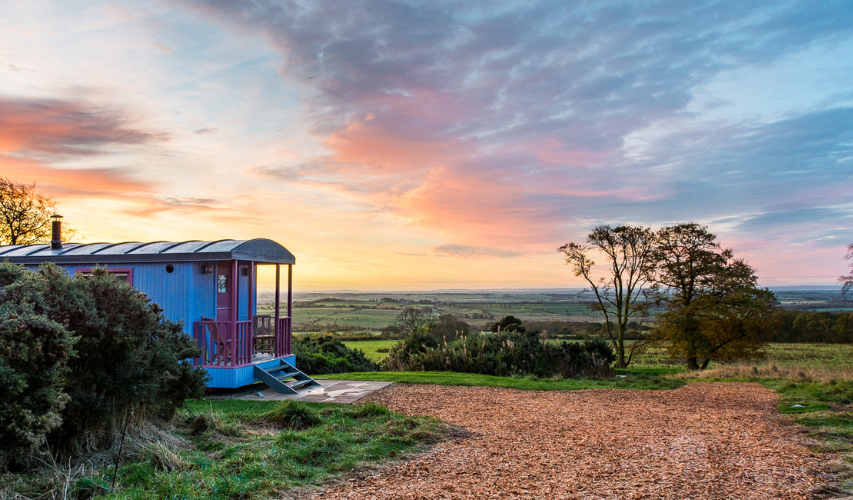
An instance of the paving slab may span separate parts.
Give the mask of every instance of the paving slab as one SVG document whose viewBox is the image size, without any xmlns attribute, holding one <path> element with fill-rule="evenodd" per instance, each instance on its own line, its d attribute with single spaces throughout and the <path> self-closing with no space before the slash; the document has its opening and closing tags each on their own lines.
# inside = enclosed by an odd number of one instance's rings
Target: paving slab
<svg viewBox="0 0 853 500">
<path fill-rule="evenodd" d="M 321 386 L 311 386 L 301 390 L 296 394 L 281 394 L 268 387 L 258 391 L 239 396 L 237 399 L 257 401 L 272 401 L 288 399 L 295 399 L 303 401 L 333 403 L 351 404 L 368 395 L 378 390 L 393 384 L 393 382 L 357 381 L 315 379 Z"/>
</svg>

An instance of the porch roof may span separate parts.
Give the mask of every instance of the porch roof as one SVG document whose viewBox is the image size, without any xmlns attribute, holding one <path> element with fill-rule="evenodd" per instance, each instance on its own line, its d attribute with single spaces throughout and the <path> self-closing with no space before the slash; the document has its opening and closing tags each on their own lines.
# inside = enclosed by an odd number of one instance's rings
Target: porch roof
<svg viewBox="0 0 853 500">
<path fill-rule="evenodd" d="M 0 246 L 0 260 L 8 259 L 11 263 L 22 264 L 37 264 L 48 262 L 59 264 L 79 264 L 84 263 L 105 264 L 163 262 L 188 262 L 230 260 L 254 261 L 260 263 L 295 264 L 295 257 L 283 246 L 269 239 L 254 239 L 250 240 L 233 240 L 166 242 L 162 241 L 145 243 L 139 242 L 78 244 L 74 243 L 63 244 L 63 249 L 52 250 L 49 244 Z"/>
</svg>

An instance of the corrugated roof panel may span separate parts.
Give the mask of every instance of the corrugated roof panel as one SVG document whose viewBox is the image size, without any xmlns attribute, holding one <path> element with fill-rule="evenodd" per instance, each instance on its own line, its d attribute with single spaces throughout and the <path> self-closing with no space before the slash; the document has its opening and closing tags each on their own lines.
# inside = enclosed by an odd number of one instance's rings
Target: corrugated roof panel
<svg viewBox="0 0 853 500">
<path fill-rule="evenodd" d="M 33 246 L 25 245 L 9 245 L 0 247 L 0 256 L 5 255 L 14 255 L 15 251 L 21 248 L 30 248 Z"/>
<path fill-rule="evenodd" d="M 220 240 L 212 243 L 208 246 L 203 249 L 204 252 L 229 252 L 244 242 L 245 241 L 239 240 Z"/>
<path fill-rule="evenodd" d="M 128 255 L 138 254 L 161 253 L 171 248 L 188 243 L 186 242 L 169 242 L 161 241 L 159 242 L 146 243 L 127 253 Z"/>
<path fill-rule="evenodd" d="M 84 245 L 78 244 L 64 244 L 62 249 L 56 250 L 52 250 L 49 244 L 42 244 L 40 245 L 34 245 L 24 246 L 20 249 L 8 254 L 4 254 L 4 257 L 21 256 L 49 256 L 60 255 L 65 252 L 75 249 Z"/>
<path fill-rule="evenodd" d="M 91 255 L 97 251 L 113 245 L 114 244 L 108 243 L 94 243 L 92 244 L 80 245 L 74 248 L 68 249 L 68 247 L 64 247 L 63 250 L 59 251 L 63 256 L 84 255 Z"/>
<path fill-rule="evenodd" d="M 127 254 L 136 249 L 142 247 L 146 245 L 145 243 L 137 242 L 125 242 L 113 245 L 109 247 L 106 247 L 98 251 L 92 252 L 98 255 L 118 255 Z"/>
<path fill-rule="evenodd" d="M 199 241 L 187 241 L 159 253 L 168 254 L 188 253 L 192 253 L 206 246 L 210 245 L 211 242 Z"/>
</svg>

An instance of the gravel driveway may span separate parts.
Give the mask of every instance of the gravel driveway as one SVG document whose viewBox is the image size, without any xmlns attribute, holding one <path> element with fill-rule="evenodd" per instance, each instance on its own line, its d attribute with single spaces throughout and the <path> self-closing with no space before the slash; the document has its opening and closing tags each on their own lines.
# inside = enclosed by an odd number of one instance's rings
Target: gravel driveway
<svg viewBox="0 0 853 500">
<path fill-rule="evenodd" d="M 693 383 L 673 391 L 600 390 L 547 392 L 506 389 L 411 385 L 394 385 L 367 398 L 409 415 L 428 415 L 463 427 L 471 435 L 436 446 L 430 453 L 394 464 L 367 477 L 353 477 L 314 498 L 327 499 L 541 498 L 546 499 L 796 499 L 813 498 L 809 492 L 821 481 L 817 469 L 825 468 L 825 459 L 796 443 L 797 427 L 788 424 L 775 412 L 776 394 L 756 384 L 734 383 Z"/>
</svg>

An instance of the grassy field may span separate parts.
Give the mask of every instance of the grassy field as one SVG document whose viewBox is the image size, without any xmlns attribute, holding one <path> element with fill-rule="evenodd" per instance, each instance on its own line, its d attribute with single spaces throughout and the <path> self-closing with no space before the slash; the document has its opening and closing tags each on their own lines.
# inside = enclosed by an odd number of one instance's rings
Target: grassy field
<svg viewBox="0 0 853 500">
<path fill-rule="evenodd" d="M 387 353 L 378 352 L 379 349 L 389 349 L 400 341 L 397 340 L 368 340 L 364 341 L 348 341 L 342 342 L 348 347 L 352 349 L 358 349 L 363 351 L 367 357 L 373 361 L 378 362 L 384 359 L 387 355 Z"/>
<path fill-rule="evenodd" d="M 581 299 L 575 294 L 550 294 L 473 293 L 469 294 L 420 294 L 412 296 L 405 295 L 385 303 L 374 295 L 342 294 L 342 299 L 321 294 L 313 300 L 297 302 L 293 310 L 293 322 L 298 331 L 319 331 L 337 329 L 360 329 L 377 331 L 392 324 L 405 307 L 423 307 L 433 309 L 436 314 L 450 313 L 469 323 L 473 328 L 479 328 L 504 316 L 511 315 L 527 320 L 544 321 L 558 320 L 569 321 L 601 321 L 601 315 L 590 311 L 587 299 Z M 261 302 L 258 306 L 258 314 L 272 314 L 273 303 Z"/>
</svg>

